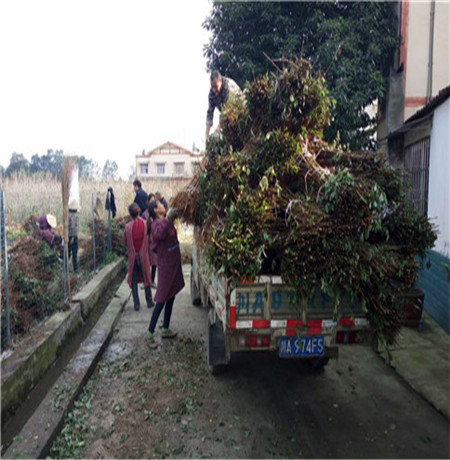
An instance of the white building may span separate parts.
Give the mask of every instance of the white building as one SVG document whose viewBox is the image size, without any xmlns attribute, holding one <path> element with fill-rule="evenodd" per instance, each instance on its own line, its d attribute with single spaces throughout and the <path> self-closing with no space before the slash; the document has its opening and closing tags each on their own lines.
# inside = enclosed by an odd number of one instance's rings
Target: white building
<svg viewBox="0 0 450 460">
<path fill-rule="evenodd" d="M 450 190 L 450 84 L 420 110 L 411 117 L 399 128 L 388 136 L 389 160 L 391 164 L 404 170 L 411 185 L 407 197 L 416 204 L 417 209 L 424 213 L 437 229 L 437 239 L 433 248 L 427 251 L 427 261 L 422 265 L 426 267 L 421 271 L 418 286 L 425 291 L 425 308 L 446 331 L 450 332 Z"/>
<path fill-rule="evenodd" d="M 421 271 L 418 286 L 425 291 L 425 308 L 446 331 L 450 332 L 450 185 L 450 74 L 449 31 L 450 3 L 433 0 L 418 1 L 402 0 L 398 3 L 398 33 L 401 38 L 401 45 L 393 64 L 387 84 L 386 100 L 380 106 L 378 121 L 378 139 L 379 150 L 387 154 L 390 164 L 404 171 L 411 186 L 407 193 L 409 199 L 437 228 L 437 239 L 433 248 L 427 251 L 427 259 Z"/>
<path fill-rule="evenodd" d="M 148 152 L 143 151 L 141 155 L 136 155 L 136 176 L 142 179 L 150 178 L 155 179 L 188 178 L 194 175 L 203 158 L 203 154 L 195 153 L 169 141 Z"/>
<path fill-rule="evenodd" d="M 439 94 L 441 90 L 450 84 L 450 54 L 449 50 L 450 36 L 449 20 L 450 16 L 450 3 L 445 1 L 426 0 L 422 1 L 402 0 L 397 3 L 398 7 L 398 33 L 401 38 L 401 45 L 399 50 L 396 54 L 387 85 L 386 99 L 379 111 L 378 122 L 378 142 L 380 151 L 387 152 L 387 144 L 389 135 L 397 129 L 407 120 Z"/>
</svg>

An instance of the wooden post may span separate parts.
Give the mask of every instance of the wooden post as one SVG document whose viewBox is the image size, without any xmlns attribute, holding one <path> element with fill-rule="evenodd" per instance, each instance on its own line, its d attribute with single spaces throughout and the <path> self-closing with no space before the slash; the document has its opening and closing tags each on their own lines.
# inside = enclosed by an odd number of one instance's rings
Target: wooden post
<svg viewBox="0 0 450 460">
<path fill-rule="evenodd" d="M 7 250 L 5 214 L 5 194 L 3 189 L 0 190 L 1 203 L 0 210 L 1 240 L 0 244 L 1 246 L 0 251 L 3 251 L 4 280 L 5 286 L 5 304 L 6 310 L 5 310 L 7 345 L 9 345 L 11 341 L 10 328 L 10 312 L 9 297 L 8 274 L 8 265 Z M 2 272 L 0 267 L 0 276 Z M 0 294 L 0 301 L 1 299 L 1 292 Z M 2 265 L 0 262 L 0 266 Z"/>
<path fill-rule="evenodd" d="M 93 269 L 95 273 L 96 267 L 96 250 L 95 231 L 95 212 L 94 197 L 94 193 L 92 193 L 92 200 L 91 204 L 92 208 L 92 231 L 93 251 Z"/>
<path fill-rule="evenodd" d="M 63 157 L 62 172 L 62 190 L 63 212 L 63 231 L 64 247 L 66 264 L 65 264 L 67 288 L 67 292 L 69 303 L 71 300 L 70 276 L 69 269 L 69 258 L 68 247 L 69 235 L 68 217 L 69 195 L 69 190 L 72 171 L 77 164 L 77 157 L 73 156 Z"/>
</svg>

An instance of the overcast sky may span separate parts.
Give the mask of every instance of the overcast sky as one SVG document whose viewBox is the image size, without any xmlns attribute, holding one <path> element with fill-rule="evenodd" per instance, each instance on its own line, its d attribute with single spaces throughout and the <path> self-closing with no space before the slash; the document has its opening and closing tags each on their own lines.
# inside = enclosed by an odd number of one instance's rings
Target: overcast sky
<svg viewBox="0 0 450 460">
<path fill-rule="evenodd" d="M 23 153 L 29 160 L 34 153 L 41 155 L 52 149 L 93 158 L 102 167 L 106 159 L 115 160 L 123 177 L 128 177 L 134 156 L 170 140 L 190 149 L 194 146 L 203 147 L 209 82 L 203 50 L 210 36 L 201 26 L 211 9 L 209 0 L 184 1 L 108 0 L 47 1 L 1 0 L 0 6 L 0 164 L 6 167 L 13 152 Z"/>
</svg>

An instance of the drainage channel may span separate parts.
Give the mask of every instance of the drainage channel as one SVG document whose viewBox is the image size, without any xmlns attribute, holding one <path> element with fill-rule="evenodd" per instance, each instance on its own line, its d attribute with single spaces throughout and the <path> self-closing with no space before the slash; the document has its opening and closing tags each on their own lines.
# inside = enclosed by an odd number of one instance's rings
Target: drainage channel
<svg viewBox="0 0 450 460">
<path fill-rule="evenodd" d="M 2 444 L 1 449 L 2 456 L 13 441 L 14 437 L 18 435 L 23 427 L 52 387 L 78 349 L 80 344 L 85 340 L 112 299 L 123 280 L 123 275 L 121 272 L 110 285 L 108 290 L 100 299 L 86 321 L 71 338 L 62 350 L 62 354 L 56 358 L 43 377 L 32 389 L 22 404 L 4 425 L 2 420 L 1 437 Z"/>
</svg>

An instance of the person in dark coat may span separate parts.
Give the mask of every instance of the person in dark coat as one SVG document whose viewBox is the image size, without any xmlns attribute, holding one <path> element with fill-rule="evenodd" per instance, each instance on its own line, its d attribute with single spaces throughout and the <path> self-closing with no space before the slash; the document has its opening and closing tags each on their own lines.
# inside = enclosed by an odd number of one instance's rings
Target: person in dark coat
<svg viewBox="0 0 450 460">
<path fill-rule="evenodd" d="M 156 192 L 155 194 L 156 200 L 160 201 L 161 203 L 164 207 L 167 213 L 168 207 L 168 203 L 166 199 L 164 198 L 160 192 Z"/>
<path fill-rule="evenodd" d="M 155 305 L 152 299 L 151 286 L 150 261 L 148 255 L 148 238 L 145 221 L 139 217 L 140 208 L 135 202 L 129 206 L 129 213 L 133 220 L 126 225 L 123 237 L 123 241 L 128 251 L 128 283 L 132 290 L 134 306 L 135 310 L 140 310 L 140 304 L 138 290 L 138 282 L 144 282 L 145 294 L 148 309 Z"/>
<path fill-rule="evenodd" d="M 112 214 L 112 218 L 115 218 L 117 210 L 116 208 L 114 192 L 112 187 L 109 187 L 107 191 L 107 196 L 106 200 L 105 207 L 106 210 L 110 210 Z"/>
<path fill-rule="evenodd" d="M 149 216 L 149 212 L 148 207 L 149 203 L 156 200 L 155 194 L 149 192 L 147 202 L 147 207 L 145 211 L 144 212 L 141 217 L 145 220 L 147 221 L 147 220 Z"/>
<path fill-rule="evenodd" d="M 149 204 L 149 211 L 150 215 L 154 220 L 151 225 L 152 247 L 158 258 L 158 283 L 155 298 L 156 305 L 151 318 L 147 335 L 147 342 L 151 348 L 155 348 L 154 333 L 159 316 L 164 308 L 164 318 L 161 333 L 162 338 L 172 338 L 177 335 L 169 327 L 175 297 L 183 288 L 185 284 L 182 271 L 181 256 L 177 234 L 174 224 L 174 214 L 170 211 L 165 219 L 165 208 L 158 200 L 155 205 Z"/>
<path fill-rule="evenodd" d="M 147 203 L 148 199 L 147 194 L 142 188 L 142 186 L 141 182 L 137 179 L 133 182 L 134 189 L 136 194 L 134 201 L 139 207 L 140 209 L 140 213 L 139 213 L 142 217 L 143 212 L 147 209 Z"/>
<path fill-rule="evenodd" d="M 156 275 L 157 267 L 157 256 L 151 248 L 152 241 L 151 234 L 151 224 L 154 219 L 150 216 L 149 211 L 150 207 L 150 203 L 156 201 L 154 194 L 150 193 L 148 196 L 148 206 L 145 212 L 143 213 L 142 218 L 147 221 L 147 230 L 149 241 L 149 256 L 151 268 L 151 287 L 156 289 L 155 279 Z M 156 204 L 152 206 L 153 210 L 156 206 Z"/>
<path fill-rule="evenodd" d="M 73 268 L 74 272 L 78 272 L 78 229 L 77 208 L 69 206 L 68 223 L 68 234 L 69 238 L 68 245 L 68 255 L 69 259 L 72 258 Z"/>
</svg>

